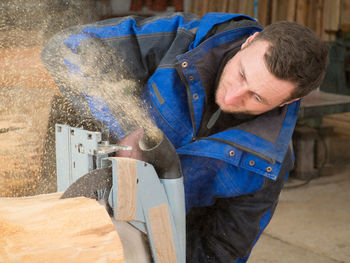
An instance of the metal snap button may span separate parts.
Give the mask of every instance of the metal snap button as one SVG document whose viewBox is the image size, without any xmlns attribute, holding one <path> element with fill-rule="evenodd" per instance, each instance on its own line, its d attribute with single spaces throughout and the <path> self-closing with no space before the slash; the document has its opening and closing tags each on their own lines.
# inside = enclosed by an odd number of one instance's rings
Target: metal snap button
<svg viewBox="0 0 350 263">
<path fill-rule="evenodd" d="M 234 156 L 235 154 L 235 153 L 232 149 L 229 153 L 230 156 Z"/>
<path fill-rule="evenodd" d="M 189 80 L 191 81 L 195 79 L 194 78 L 193 76 L 189 76 Z"/>
<path fill-rule="evenodd" d="M 183 68 L 186 68 L 188 66 L 188 62 L 184 61 L 185 62 L 181 62 L 183 63 L 181 64 Z"/>
<path fill-rule="evenodd" d="M 255 164 L 255 161 L 251 160 L 250 162 L 249 160 L 249 165 L 252 166 L 256 165 Z"/>
<path fill-rule="evenodd" d="M 271 172 L 272 170 L 272 166 L 271 168 L 270 166 L 266 168 L 267 173 L 268 172 Z"/>
<path fill-rule="evenodd" d="M 199 95 L 196 93 L 193 94 L 193 99 L 196 100 L 199 98 Z"/>
</svg>

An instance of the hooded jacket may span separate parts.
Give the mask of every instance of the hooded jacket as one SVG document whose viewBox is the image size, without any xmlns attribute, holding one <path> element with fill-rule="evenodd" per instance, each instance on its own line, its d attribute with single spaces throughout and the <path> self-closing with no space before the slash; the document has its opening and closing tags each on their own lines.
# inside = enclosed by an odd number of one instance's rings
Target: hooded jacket
<svg viewBox="0 0 350 263">
<path fill-rule="evenodd" d="M 51 39 L 42 54 L 43 60 L 64 95 L 69 98 L 77 111 L 87 111 L 96 118 L 103 121 L 118 140 L 125 135 L 123 130 L 103 99 L 79 93 L 72 96 L 70 88 L 64 83 L 71 73 L 83 79 L 88 78 L 81 66 L 93 45 L 101 45 L 100 52 L 112 54 L 99 59 L 99 55 L 94 52 L 100 73 L 112 75 L 117 80 L 121 74 L 131 76 L 137 80 L 141 88 L 140 95 L 147 105 L 147 110 L 157 125 L 165 134 L 175 147 L 180 158 L 184 179 L 187 216 L 187 262 L 244 262 L 248 259 L 251 249 L 270 220 L 278 201 L 278 197 L 289 172 L 293 165 L 293 156 L 290 144 L 299 109 L 299 102 L 295 102 L 268 112 L 233 126 L 229 123 L 218 132 L 214 133 L 201 132 L 212 115 L 212 108 L 213 87 L 223 66 L 233 55 L 232 50 L 237 49 L 249 35 L 262 30 L 262 26 L 248 16 L 234 14 L 210 13 L 201 18 L 190 14 L 177 13 L 169 15 L 147 18 L 135 17 L 115 18 L 84 26 L 80 26 L 68 29 Z"/>
</svg>

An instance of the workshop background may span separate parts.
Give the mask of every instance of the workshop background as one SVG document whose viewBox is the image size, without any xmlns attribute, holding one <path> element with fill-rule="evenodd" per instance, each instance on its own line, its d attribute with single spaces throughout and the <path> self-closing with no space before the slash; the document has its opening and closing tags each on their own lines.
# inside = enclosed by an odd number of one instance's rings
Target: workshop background
<svg viewBox="0 0 350 263">
<path fill-rule="evenodd" d="M 158 14 L 184 11 L 203 15 L 209 12 L 222 12 L 243 13 L 255 18 L 262 24 L 266 25 L 281 20 L 295 21 L 309 27 L 328 43 L 330 52 L 329 63 L 325 80 L 321 87 L 303 100 L 298 123 L 293 137 L 296 163 L 281 195 L 280 203 L 272 220 L 253 252 L 249 262 L 274 262 L 285 263 L 294 262 L 331 263 L 350 262 L 350 90 L 350 0 L 167 0 L 2 0 L 0 4 L 0 197 L 33 195 L 46 191 L 41 187 L 43 156 L 52 100 L 60 93 L 40 61 L 40 53 L 47 40 L 57 32 L 69 26 L 88 23 L 113 17 L 131 15 L 152 16 Z"/>
</svg>

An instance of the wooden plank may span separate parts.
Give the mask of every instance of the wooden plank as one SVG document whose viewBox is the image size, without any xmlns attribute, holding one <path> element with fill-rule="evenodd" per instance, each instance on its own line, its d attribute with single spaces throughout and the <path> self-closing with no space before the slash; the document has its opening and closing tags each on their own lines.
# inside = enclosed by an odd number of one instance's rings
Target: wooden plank
<svg viewBox="0 0 350 263">
<path fill-rule="evenodd" d="M 290 1 L 288 0 L 280 0 L 279 2 L 278 0 L 277 17 L 277 21 L 286 20 L 287 20 L 289 4 Z"/>
<path fill-rule="evenodd" d="M 317 2 L 316 19 L 316 32 L 319 37 L 322 38 L 323 34 L 323 16 L 324 0 L 318 0 Z"/>
<path fill-rule="evenodd" d="M 295 0 L 289 0 L 288 2 L 287 11 L 286 20 L 289 21 L 295 21 L 296 19 L 296 5 L 297 1 Z"/>
<path fill-rule="evenodd" d="M 323 121 L 322 125 L 325 126 L 332 126 L 333 128 L 334 134 L 337 135 L 350 136 L 350 122 L 345 121 L 341 120 L 328 118 L 324 118 Z"/>
<path fill-rule="evenodd" d="M 246 5 L 245 14 L 249 16 L 254 18 L 254 0 L 247 0 L 246 3 Z"/>
<path fill-rule="evenodd" d="M 195 9 L 197 0 L 191 0 L 189 4 L 189 10 L 187 10 L 191 13 L 195 13 Z"/>
<path fill-rule="evenodd" d="M 335 34 L 336 32 L 339 28 L 340 19 L 340 15 L 341 1 L 339 0 L 325 0 L 324 5 L 324 11 L 323 15 L 324 21 L 323 19 L 324 27 L 324 39 L 328 41 L 334 41 L 336 38 Z"/>
<path fill-rule="evenodd" d="M 270 22 L 270 9 L 271 11 L 270 5 L 271 1 L 269 0 L 260 0 L 258 3 L 258 21 L 264 26 L 268 25 Z"/>
<path fill-rule="evenodd" d="M 219 0 L 211 1 L 213 0 L 209 1 L 209 5 L 208 8 L 209 12 L 218 12 L 221 7 L 221 1 Z"/>
<path fill-rule="evenodd" d="M 302 25 L 306 25 L 306 20 L 308 9 L 308 5 L 307 1 L 303 0 L 298 0 L 297 2 L 296 21 L 297 23 Z"/>
<path fill-rule="evenodd" d="M 247 2 L 246 0 L 237 0 L 238 2 L 238 13 L 243 14 L 245 14 L 246 10 Z"/>
<path fill-rule="evenodd" d="M 317 10 L 318 0 L 309 0 L 308 12 L 306 20 L 306 25 L 311 29 L 316 32 L 316 24 Z"/>
<path fill-rule="evenodd" d="M 116 213 L 118 221 L 131 221 L 136 219 L 137 190 L 137 161 L 136 159 L 117 157 L 117 176 L 118 180 L 117 193 L 117 213 Z"/>
<path fill-rule="evenodd" d="M 57 193 L 53 194 L 43 195 L 21 198 L 0 198 L 0 262 L 14 263 L 31 262 L 42 263 L 47 262 L 54 263 L 113 262 L 120 263 L 124 262 L 123 248 L 119 237 L 107 212 L 104 207 L 94 200 L 82 197 L 65 199 L 59 199 L 62 193 Z"/>
<path fill-rule="evenodd" d="M 278 10 L 279 12 L 278 5 L 279 7 L 278 3 L 278 0 L 272 0 L 272 4 L 271 17 L 271 23 L 275 23 L 274 22 L 278 21 Z"/>
<path fill-rule="evenodd" d="M 223 0 L 222 3 L 220 12 L 229 12 L 228 9 L 228 0 Z"/>
<path fill-rule="evenodd" d="M 346 112 L 344 113 L 332 114 L 324 116 L 324 119 L 332 119 L 346 122 L 350 123 L 350 112 Z"/>
<path fill-rule="evenodd" d="M 228 5 L 228 12 L 233 13 L 238 13 L 238 2 L 235 0 L 229 0 Z"/>
<path fill-rule="evenodd" d="M 209 10 L 209 0 L 202 0 L 202 7 L 200 13 L 201 16 L 203 16 L 207 13 L 212 11 Z"/>
<path fill-rule="evenodd" d="M 340 21 L 340 25 L 342 28 L 347 27 L 347 29 L 350 25 L 350 0 L 342 0 L 341 16 Z"/>
<path fill-rule="evenodd" d="M 150 221 L 151 229 L 154 241 L 158 263 L 177 263 L 175 248 L 169 214 L 168 207 L 165 203 L 156 207 L 150 208 L 148 212 Z"/>
</svg>

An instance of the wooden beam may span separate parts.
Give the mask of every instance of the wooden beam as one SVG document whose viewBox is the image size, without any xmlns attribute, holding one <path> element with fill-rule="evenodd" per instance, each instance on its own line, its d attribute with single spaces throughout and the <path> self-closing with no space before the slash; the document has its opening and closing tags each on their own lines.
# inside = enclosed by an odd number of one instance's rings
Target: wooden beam
<svg viewBox="0 0 350 263">
<path fill-rule="evenodd" d="M 319 0 L 317 1 L 316 20 L 316 32 L 319 37 L 322 38 L 323 32 L 323 16 L 324 0 Z"/>
<path fill-rule="evenodd" d="M 67 263 L 104 262 L 113 262 L 120 263 L 124 262 L 124 254 L 122 245 L 117 232 L 105 208 L 95 200 L 82 197 L 77 198 L 59 199 L 62 193 L 51 194 L 27 197 L 23 198 L 0 198 L 0 261 L 9 263 L 22 262 L 45 262 L 56 263 L 63 262 Z"/>
<path fill-rule="evenodd" d="M 323 19 L 324 27 L 324 39 L 328 41 L 334 41 L 336 38 L 335 34 L 337 30 L 339 30 L 340 15 L 341 1 L 342 0 L 325 0 L 324 5 L 324 11 L 323 15 L 324 21 Z"/>
<path fill-rule="evenodd" d="M 269 24 L 270 24 L 270 9 L 271 11 L 270 5 L 271 1 L 269 0 L 259 0 L 258 5 L 258 20 L 261 24 L 265 26 Z"/>
<path fill-rule="evenodd" d="M 306 25 L 306 18 L 308 10 L 308 2 L 304 0 L 298 0 L 297 3 L 297 9 L 296 18 L 296 22 L 302 25 Z"/>
<path fill-rule="evenodd" d="M 229 12 L 228 9 L 228 0 L 223 0 L 222 3 L 220 12 Z"/>
<path fill-rule="evenodd" d="M 278 21 L 278 17 L 279 7 L 278 0 L 272 0 L 272 4 L 271 17 L 271 23 L 273 23 L 277 21 Z"/>
<path fill-rule="evenodd" d="M 209 8 L 209 0 L 202 0 L 202 7 L 200 11 L 200 15 L 203 16 L 207 13 L 210 12 L 211 12 Z"/>
<path fill-rule="evenodd" d="M 238 13 L 238 4 L 237 0 L 229 0 L 228 5 L 228 11 L 231 13 Z"/>
<path fill-rule="evenodd" d="M 295 21 L 296 19 L 296 0 L 289 0 L 288 3 L 287 9 L 287 13 L 286 20 L 289 21 Z"/>
<path fill-rule="evenodd" d="M 169 214 L 168 207 L 165 203 L 156 207 L 150 208 L 148 212 L 149 214 L 149 218 L 154 242 L 156 250 L 157 260 L 158 263 L 177 263 L 175 248 Z"/>
<path fill-rule="evenodd" d="M 116 217 L 117 221 L 131 221 L 136 219 L 137 190 L 137 160 L 128 158 L 116 157 L 117 161 L 117 178 L 118 182 L 117 191 L 117 210 Z"/>
</svg>

